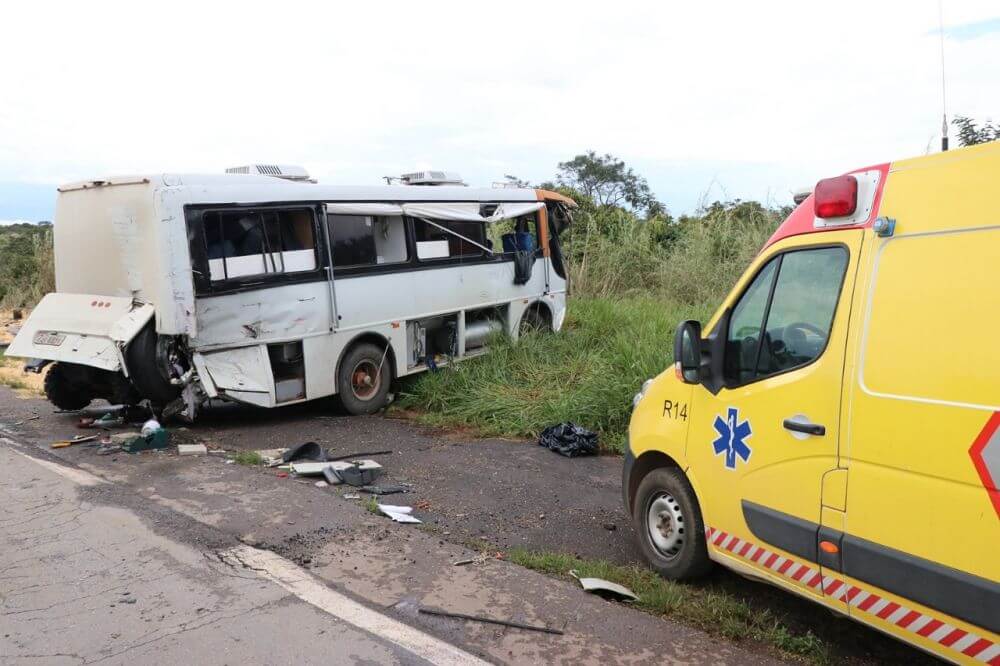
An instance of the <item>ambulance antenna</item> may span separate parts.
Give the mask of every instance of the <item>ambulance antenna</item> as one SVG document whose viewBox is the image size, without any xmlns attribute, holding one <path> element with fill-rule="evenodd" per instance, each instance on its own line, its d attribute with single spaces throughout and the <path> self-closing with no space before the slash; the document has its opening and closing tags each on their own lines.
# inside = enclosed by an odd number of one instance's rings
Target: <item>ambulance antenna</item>
<svg viewBox="0 0 1000 666">
<path fill-rule="evenodd" d="M 943 17 L 943 0 L 938 0 L 939 18 L 940 54 L 941 62 L 942 100 L 942 136 L 941 143 L 943 152 L 949 150 L 949 143 L 947 113 L 946 80 L 945 59 L 945 48 L 944 44 L 945 40 Z"/>
</svg>

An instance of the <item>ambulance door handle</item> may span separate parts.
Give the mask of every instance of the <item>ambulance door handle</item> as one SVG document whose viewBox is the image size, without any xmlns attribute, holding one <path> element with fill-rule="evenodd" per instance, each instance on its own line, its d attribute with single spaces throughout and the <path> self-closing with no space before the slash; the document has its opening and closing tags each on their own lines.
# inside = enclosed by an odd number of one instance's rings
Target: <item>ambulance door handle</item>
<svg viewBox="0 0 1000 666">
<path fill-rule="evenodd" d="M 826 432 L 825 427 L 822 425 L 790 419 L 783 420 L 783 427 L 790 431 L 818 436 L 824 436 Z"/>
</svg>

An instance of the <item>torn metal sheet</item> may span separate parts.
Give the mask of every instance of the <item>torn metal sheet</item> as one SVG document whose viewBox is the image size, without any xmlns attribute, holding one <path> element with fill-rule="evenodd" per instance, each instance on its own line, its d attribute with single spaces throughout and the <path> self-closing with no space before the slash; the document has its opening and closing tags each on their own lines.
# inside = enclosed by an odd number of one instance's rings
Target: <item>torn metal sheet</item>
<svg viewBox="0 0 1000 666">
<path fill-rule="evenodd" d="M 591 577 L 580 578 L 577 571 L 573 570 L 569 573 L 579 581 L 584 590 L 599 595 L 627 601 L 637 601 L 638 597 L 629 589 L 621 585 L 603 579 Z"/>
<path fill-rule="evenodd" d="M 419 524 L 423 522 L 412 515 L 412 507 L 406 506 L 389 505 L 377 504 L 379 511 L 396 522 L 402 523 Z"/>
<path fill-rule="evenodd" d="M 202 354 L 203 363 L 215 386 L 219 389 L 243 392 L 256 392 L 269 394 L 271 390 L 270 382 L 271 370 L 266 351 L 263 346 L 254 345 L 250 347 L 237 348 L 219 352 Z"/>
</svg>

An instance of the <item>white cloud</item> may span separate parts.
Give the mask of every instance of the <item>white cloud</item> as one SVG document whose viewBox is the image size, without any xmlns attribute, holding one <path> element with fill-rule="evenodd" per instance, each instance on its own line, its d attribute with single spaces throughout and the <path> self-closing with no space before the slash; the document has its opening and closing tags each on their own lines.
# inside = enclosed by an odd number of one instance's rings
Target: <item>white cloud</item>
<svg viewBox="0 0 1000 666">
<path fill-rule="evenodd" d="M 581 2 L 511 2 L 491 6 L 450 0 L 446 2 L 315 3 L 111 3 L 16 3 L 5 11 L 6 34 L 1 42 L 0 179 L 50 183 L 110 173 L 208 170 L 254 161 L 300 162 L 324 182 L 359 183 L 424 165 L 459 171 L 471 182 L 485 185 L 507 173 L 538 180 L 553 176 L 556 163 L 586 149 L 612 152 L 635 164 L 672 208 L 687 210 L 712 183 L 735 196 L 763 198 L 850 168 L 921 153 L 938 143 L 941 110 L 936 0 L 747 3 Z M 1000 34 L 947 43 L 951 111 L 979 117 L 1000 113 L 1000 89 L 983 83 L 1000 79 Z M 945 22 L 956 25 L 991 19 L 997 13 L 993 0 L 948 1 Z"/>
</svg>

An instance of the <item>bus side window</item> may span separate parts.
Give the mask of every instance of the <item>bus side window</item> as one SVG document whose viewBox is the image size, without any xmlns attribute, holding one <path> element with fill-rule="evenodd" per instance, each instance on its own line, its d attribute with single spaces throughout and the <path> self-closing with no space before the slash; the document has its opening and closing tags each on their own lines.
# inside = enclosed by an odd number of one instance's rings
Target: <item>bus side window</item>
<svg viewBox="0 0 1000 666">
<path fill-rule="evenodd" d="M 206 211 L 203 217 L 207 255 L 211 280 L 217 282 L 264 274 L 310 271 L 316 269 L 315 244 L 311 211 L 304 209 L 247 210 Z"/>
<path fill-rule="evenodd" d="M 433 220 L 433 225 L 420 218 L 413 218 L 418 260 L 430 260 L 450 258 L 481 258 L 487 253 L 482 247 L 490 247 L 491 243 L 486 236 L 485 225 L 480 222 L 445 220 Z"/>
<path fill-rule="evenodd" d="M 402 216 L 376 216 L 328 214 L 327 219 L 332 246 L 334 268 L 347 268 L 406 262 L 409 258 L 405 228 Z"/>
</svg>

